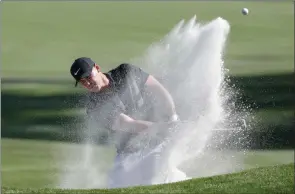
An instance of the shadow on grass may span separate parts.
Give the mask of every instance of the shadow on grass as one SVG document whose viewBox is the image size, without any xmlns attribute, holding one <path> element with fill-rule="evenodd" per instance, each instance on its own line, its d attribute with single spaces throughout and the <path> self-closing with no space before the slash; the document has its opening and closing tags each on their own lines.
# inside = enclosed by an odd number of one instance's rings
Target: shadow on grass
<svg viewBox="0 0 295 194">
<path fill-rule="evenodd" d="M 78 115 L 66 114 L 68 110 L 75 108 L 83 108 L 82 94 L 55 94 L 51 96 L 36 96 L 20 93 L 11 93 L 2 89 L 1 99 L 2 97 L 2 108 L 1 125 L 2 137 L 9 138 L 17 138 L 40 139 L 78 142 L 82 140 L 79 135 L 84 128 L 82 117 Z M 257 110 L 294 110 L 294 78 L 293 74 L 286 74 L 284 75 L 279 75 L 255 77 L 230 77 L 230 84 L 234 84 L 240 91 L 239 103 L 247 104 Z M 291 119 L 284 123 L 272 123 L 265 119 L 257 125 L 257 129 L 246 136 L 251 139 L 251 148 L 259 149 L 262 148 L 289 148 L 294 145 L 293 130 L 294 121 Z M 48 84 L 68 84 L 68 81 L 36 80 L 6 79 L 2 79 L 2 84 L 23 84 L 27 83 Z M 238 140 L 231 140 L 233 146 Z M 216 133 L 217 138 L 220 134 Z M 240 142 L 243 146 L 245 143 Z"/>
<path fill-rule="evenodd" d="M 276 75 L 260 76 L 256 76 L 234 77 L 229 77 L 229 85 L 231 86 L 236 85 L 233 87 L 237 88 L 240 92 L 239 96 L 242 98 L 239 100 L 245 103 L 256 109 L 281 109 L 294 110 L 295 106 L 294 100 L 295 98 L 295 79 L 294 74 L 288 74 Z"/>
<path fill-rule="evenodd" d="M 2 137 L 17 138 L 39 139 L 54 140 L 63 140 L 80 141 L 75 136 L 79 123 L 83 123 L 80 117 L 73 115 L 66 115 L 66 110 L 73 108 L 78 108 L 82 106 L 81 101 L 81 96 L 78 95 L 66 94 L 47 96 L 32 96 L 20 93 L 11 93 L 2 91 L 2 115 L 1 119 Z M 80 128 L 84 127 L 80 124 Z"/>
</svg>

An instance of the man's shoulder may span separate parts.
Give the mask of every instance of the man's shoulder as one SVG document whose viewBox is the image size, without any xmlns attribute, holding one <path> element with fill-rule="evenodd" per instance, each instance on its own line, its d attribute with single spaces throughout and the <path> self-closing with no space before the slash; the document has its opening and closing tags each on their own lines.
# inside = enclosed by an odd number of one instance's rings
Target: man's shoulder
<svg viewBox="0 0 295 194">
<path fill-rule="evenodd" d="M 134 65 L 133 65 L 129 63 L 122 63 L 120 64 L 106 73 L 110 78 L 111 76 L 112 81 L 116 83 L 121 82 L 121 80 L 125 80 L 126 77 L 132 75 L 134 71 Z"/>
<path fill-rule="evenodd" d="M 150 74 L 148 73 L 140 67 L 130 63 L 121 63 L 116 67 L 109 71 L 108 74 L 110 74 L 121 77 L 124 77 L 128 75 L 130 76 L 134 76 L 136 77 L 144 75 L 145 76 Z"/>
<path fill-rule="evenodd" d="M 109 72 L 114 73 L 125 73 L 137 67 L 130 63 L 122 63 L 120 64 L 114 68 L 109 71 Z"/>
</svg>

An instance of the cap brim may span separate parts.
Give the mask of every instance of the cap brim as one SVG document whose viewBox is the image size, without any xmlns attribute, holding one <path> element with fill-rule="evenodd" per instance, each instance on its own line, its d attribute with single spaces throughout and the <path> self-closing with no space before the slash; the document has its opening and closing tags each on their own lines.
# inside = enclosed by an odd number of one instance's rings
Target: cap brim
<svg viewBox="0 0 295 194">
<path fill-rule="evenodd" d="M 80 78 L 80 79 L 83 78 L 90 76 L 90 74 L 86 72 L 87 73 L 82 74 Z M 80 81 L 76 80 L 75 87 L 77 87 L 77 86 L 79 82 Z"/>
</svg>

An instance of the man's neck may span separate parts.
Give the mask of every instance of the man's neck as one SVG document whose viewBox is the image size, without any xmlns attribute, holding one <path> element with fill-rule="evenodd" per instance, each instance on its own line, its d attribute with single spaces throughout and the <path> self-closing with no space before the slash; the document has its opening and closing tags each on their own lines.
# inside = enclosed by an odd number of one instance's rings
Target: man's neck
<svg viewBox="0 0 295 194">
<path fill-rule="evenodd" d="M 110 91 L 111 87 L 110 88 L 111 84 L 110 81 L 106 75 L 104 74 L 102 74 L 102 79 L 101 77 L 103 84 L 104 82 L 104 85 L 102 89 L 103 92 L 107 91 L 106 92 Z"/>
</svg>

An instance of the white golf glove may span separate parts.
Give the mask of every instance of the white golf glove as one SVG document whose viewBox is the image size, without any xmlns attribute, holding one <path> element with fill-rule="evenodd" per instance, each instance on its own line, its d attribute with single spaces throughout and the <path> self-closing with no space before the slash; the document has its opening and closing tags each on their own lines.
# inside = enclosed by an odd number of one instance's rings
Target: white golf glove
<svg viewBox="0 0 295 194">
<path fill-rule="evenodd" d="M 177 114 L 176 114 L 172 115 L 172 117 L 170 119 L 170 121 L 176 122 L 174 121 L 179 121 L 179 118 Z"/>
</svg>

